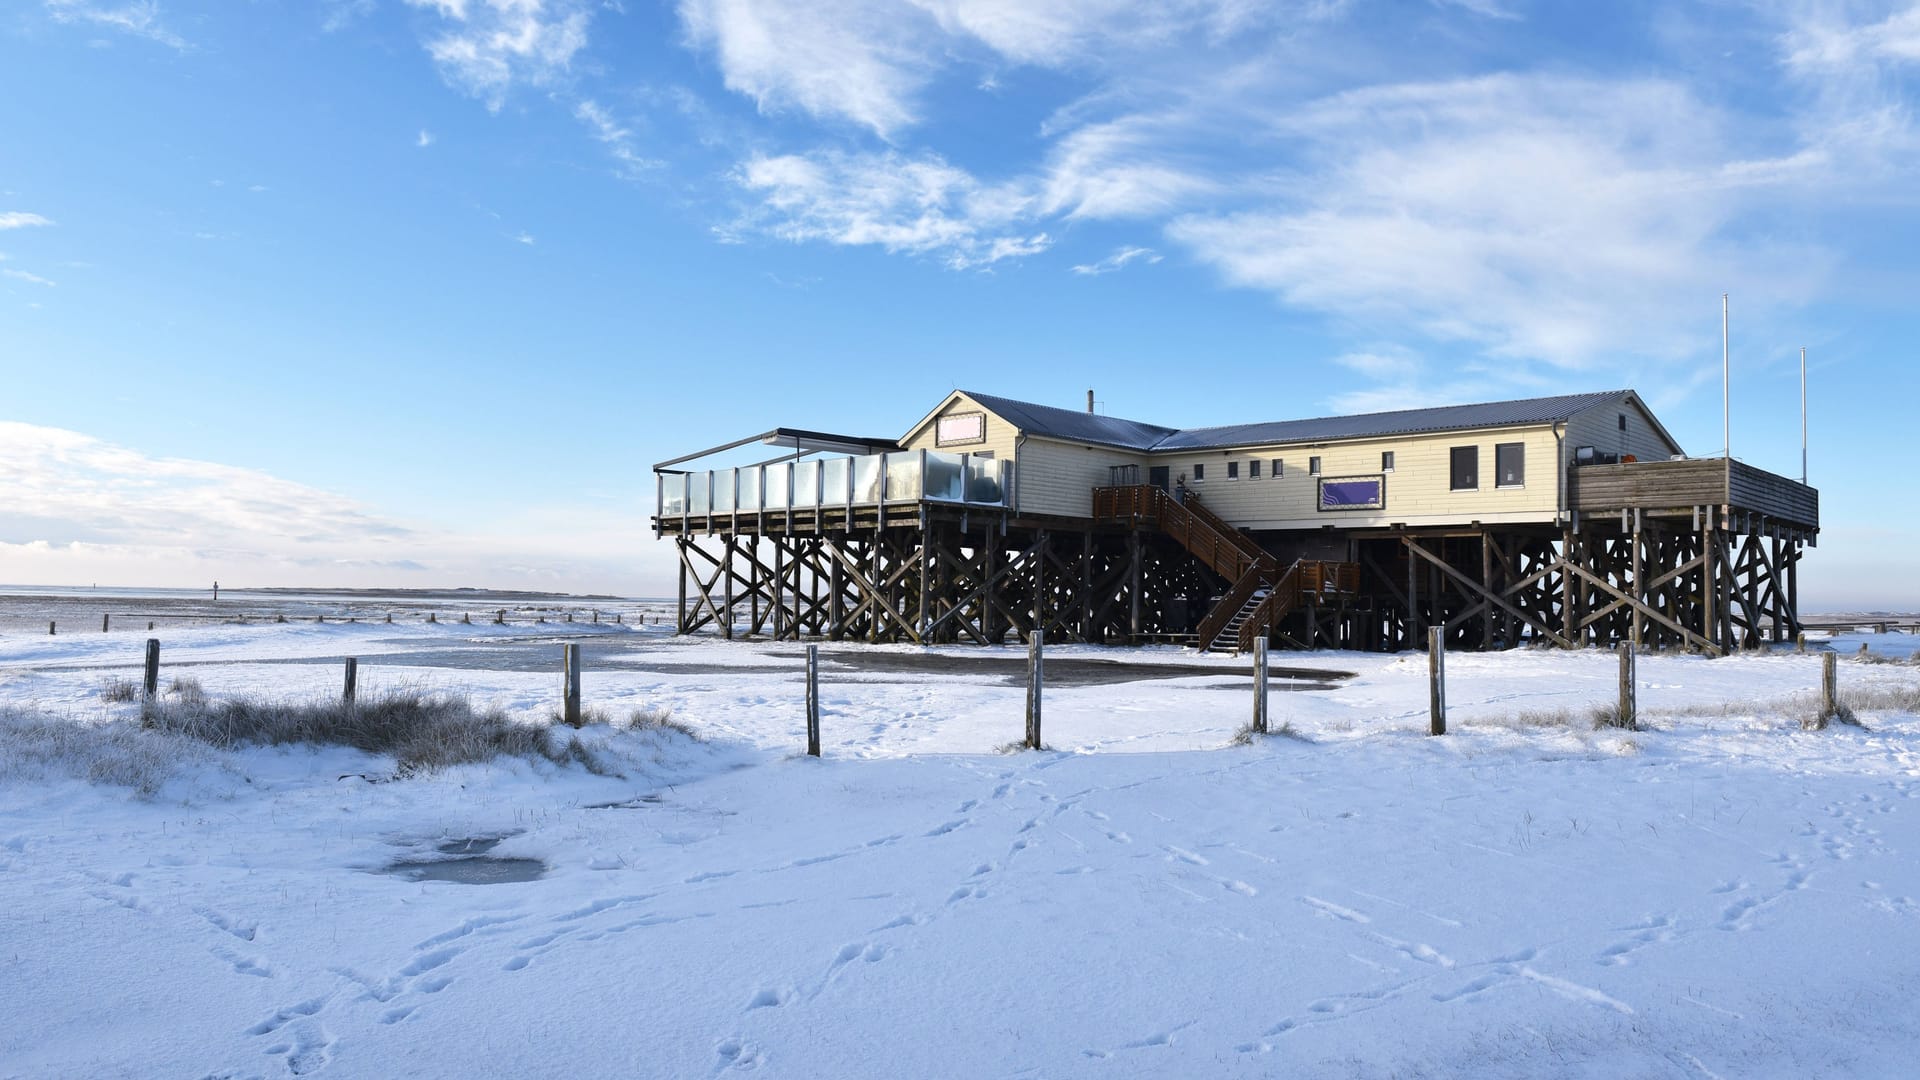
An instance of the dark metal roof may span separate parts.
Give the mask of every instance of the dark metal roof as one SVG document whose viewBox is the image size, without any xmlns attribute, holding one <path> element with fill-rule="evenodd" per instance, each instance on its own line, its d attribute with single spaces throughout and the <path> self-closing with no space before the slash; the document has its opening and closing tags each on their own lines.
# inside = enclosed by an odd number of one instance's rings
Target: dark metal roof
<svg viewBox="0 0 1920 1080">
<path fill-rule="evenodd" d="M 1184 429 L 1174 429 L 1118 418 L 1029 403 L 965 390 L 966 394 L 1027 434 L 1147 452 L 1216 449 L 1538 424 L 1565 421 L 1592 407 L 1621 401 L 1633 393 L 1627 389 L 1602 392 L 1330 417 Z"/>
<path fill-rule="evenodd" d="M 1092 413 L 1036 404 L 970 391 L 961 391 L 1026 434 L 1139 451 L 1152 450 L 1159 441 L 1177 433 L 1176 429 Z"/>
<path fill-rule="evenodd" d="M 1613 391 L 1320 418 L 1187 429 L 1175 433 L 1151 447 L 1157 451 L 1209 449 L 1422 433 L 1560 422 L 1595 406 L 1624 399 L 1631 391 Z"/>
</svg>

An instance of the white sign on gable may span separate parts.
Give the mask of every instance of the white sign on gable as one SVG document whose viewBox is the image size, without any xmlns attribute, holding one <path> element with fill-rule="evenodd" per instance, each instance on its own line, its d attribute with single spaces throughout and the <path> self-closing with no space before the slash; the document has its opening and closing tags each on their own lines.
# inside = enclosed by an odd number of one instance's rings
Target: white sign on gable
<svg viewBox="0 0 1920 1080">
<path fill-rule="evenodd" d="M 946 446 L 985 442 L 985 415 L 982 411 L 944 416 L 938 419 L 936 426 L 936 446 Z"/>
</svg>

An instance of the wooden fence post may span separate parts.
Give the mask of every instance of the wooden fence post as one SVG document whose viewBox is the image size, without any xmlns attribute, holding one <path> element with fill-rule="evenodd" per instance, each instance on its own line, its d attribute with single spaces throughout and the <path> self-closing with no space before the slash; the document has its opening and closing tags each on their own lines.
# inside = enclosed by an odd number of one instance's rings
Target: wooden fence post
<svg viewBox="0 0 1920 1080">
<path fill-rule="evenodd" d="M 105 633 L 109 631 L 110 619 L 110 613 L 103 614 L 102 625 L 102 632 Z"/>
<path fill-rule="evenodd" d="M 1252 731 L 1262 736 L 1268 733 L 1268 650 L 1269 640 L 1263 635 L 1254 642 L 1253 662 L 1254 680 L 1254 691 Z"/>
<path fill-rule="evenodd" d="M 1430 735 L 1444 735 L 1446 731 L 1445 681 L 1444 666 L 1444 628 L 1436 626 L 1429 629 L 1430 685 Z"/>
<path fill-rule="evenodd" d="M 1823 729 L 1838 712 L 1837 687 L 1837 653 L 1829 652 L 1822 656 L 1821 710 L 1818 723 Z"/>
<path fill-rule="evenodd" d="M 563 644 L 563 721 L 570 726 L 581 727 L 579 644 Z"/>
<path fill-rule="evenodd" d="M 355 706 L 357 687 L 357 658 L 348 657 L 344 662 L 344 674 L 343 703 L 349 707 Z"/>
<path fill-rule="evenodd" d="M 820 743 L 820 718 L 818 680 L 818 645 L 808 645 L 806 652 L 806 675 L 805 682 L 807 755 L 817 757 L 821 756 Z"/>
<path fill-rule="evenodd" d="M 505 625 L 505 609 L 499 609 L 496 616 L 495 623 L 497 625 Z"/>
<path fill-rule="evenodd" d="M 57 636 L 56 623 L 50 619 L 49 626 L 49 636 Z"/>
<path fill-rule="evenodd" d="M 1036 625 L 1029 637 L 1029 673 L 1026 702 L 1026 748 L 1039 749 L 1042 744 L 1042 718 L 1044 630 Z"/>
<path fill-rule="evenodd" d="M 146 651 L 143 690 L 145 699 L 150 702 L 156 698 L 158 692 L 160 641 L 156 638 L 149 638 L 146 644 Z"/>
<path fill-rule="evenodd" d="M 1618 701 L 1619 726 L 1629 729 L 1637 729 L 1637 692 L 1635 651 L 1631 645 L 1620 645 L 1618 649 L 1619 656 Z"/>
</svg>

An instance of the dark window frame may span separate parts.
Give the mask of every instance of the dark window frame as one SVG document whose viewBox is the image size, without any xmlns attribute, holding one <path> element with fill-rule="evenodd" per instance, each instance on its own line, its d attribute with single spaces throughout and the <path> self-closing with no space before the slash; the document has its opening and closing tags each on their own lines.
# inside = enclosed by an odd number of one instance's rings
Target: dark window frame
<svg viewBox="0 0 1920 1080">
<path fill-rule="evenodd" d="M 1526 445 L 1523 441 L 1495 444 L 1495 488 L 1517 489 L 1525 487 L 1525 453 Z M 1507 471 L 1504 460 L 1505 453 L 1510 451 L 1517 454 L 1516 479 L 1510 482 L 1505 479 Z"/>
<path fill-rule="evenodd" d="M 1230 481 L 1234 481 L 1239 479 L 1239 462 L 1236 460 L 1229 460 L 1226 464 L 1227 471 L 1226 475 L 1226 479 Z"/>
<path fill-rule="evenodd" d="M 1256 480 L 1261 478 L 1261 460 L 1257 458 L 1250 458 L 1248 464 L 1248 474 L 1247 479 L 1252 480 Z"/>
<path fill-rule="evenodd" d="M 1196 483 L 1204 482 L 1204 471 L 1205 467 L 1204 463 L 1196 463 L 1193 467 L 1192 476 L 1192 480 Z"/>
<path fill-rule="evenodd" d="M 1284 476 L 1284 458 L 1275 457 L 1271 461 L 1270 475 L 1275 478 L 1280 478 Z"/>
<path fill-rule="evenodd" d="M 1322 458 L 1319 456 L 1310 456 L 1309 461 L 1309 475 L 1318 477 L 1322 474 Z"/>
<path fill-rule="evenodd" d="M 1480 491 L 1478 460 L 1478 445 L 1470 445 L 1449 447 L 1449 491 Z M 1466 461 L 1466 469 L 1463 483 L 1462 461 Z"/>
<path fill-rule="evenodd" d="M 1395 471 L 1395 452 L 1390 450 L 1382 452 L 1381 472 L 1386 473 Z"/>
</svg>

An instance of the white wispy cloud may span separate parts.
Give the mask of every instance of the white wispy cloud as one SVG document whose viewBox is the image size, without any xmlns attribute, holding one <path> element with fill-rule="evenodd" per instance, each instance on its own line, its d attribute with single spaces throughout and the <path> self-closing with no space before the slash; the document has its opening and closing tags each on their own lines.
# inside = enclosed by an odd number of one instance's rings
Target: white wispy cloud
<svg viewBox="0 0 1920 1080">
<path fill-rule="evenodd" d="M 1759 163 L 1736 152 L 1725 116 L 1680 85 L 1656 80 L 1613 82 L 1551 76 L 1495 76 L 1447 82 L 1388 85 L 1335 95 L 1275 120 L 1274 135 L 1296 145 L 1305 164 L 1249 209 L 1184 215 L 1171 223 L 1168 233 L 1235 284 L 1270 291 L 1288 305 L 1363 323 L 1385 321 L 1439 340 L 1471 342 L 1496 355 L 1579 367 L 1612 352 L 1671 357 L 1692 349 L 1701 333 L 1692 309 L 1729 286 L 1759 301 L 1793 303 L 1809 299 L 1826 260 L 1818 253 L 1741 240 L 1731 229 L 1752 189 L 1807 179 L 1795 157 Z"/>
<path fill-rule="evenodd" d="M 322 19 L 321 24 L 323 31 L 331 33 L 346 29 L 373 12 L 375 5 L 373 0 L 321 0 Z"/>
<path fill-rule="evenodd" d="M 517 243 L 528 246 L 534 246 L 536 243 L 536 238 L 528 232 L 523 231 L 515 234 L 511 237 Z"/>
<path fill-rule="evenodd" d="M 219 546 L 270 544 L 319 549 L 345 547 L 360 549 L 405 541 L 409 529 L 371 514 L 347 498 L 254 470 L 190 459 L 155 457 L 75 431 L 0 420 L 0 498 L 19 519 L 34 522 L 25 535 L 0 537 L 15 542 L 38 540 L 62 544 L 81 537 L 104 541 Z"/>
<path fill-rule="evenodd" d="M 592 99 L 584 99 L 575 104 L 574 115 L 605 148 L 616 163 L 618 175 L 630 179 L 660 167 L 662 162 L 642 155 L 636 148 L 633 133 L 620 124 L 609 111 Z"/>
<path fill-rule="evenodd" d="M 1236 0 L 1171 0 L 1153 5 L 1121 0 L 680 0 L 679 12 L 693 46 L 713 53 L 728 88 L 753 98 L 765 112 L 793 106 L 816 117 L 845 119 L 890 139 L 923 119 L 922 92 L 941 71 L 972 56 L 1003 63 L 1044 67 L 1126 67 L 1137 53 L 1163 50 L 1182 37 L 1214 41 L 1267 21 L 1305 17 L 1327 6 L 1320 3 L 1265 5 Z"/>
<path fill-rule="evenodd" d="M 852 154 L 827 150 L 808 155 L 755 156 L 735 171 L 734 181 L 762 202 L 738 227 L 756 229 L 790 241 L 822 241 L 839 245 L 874 245 L 888 251 L 934 256 L 955 269 L 973 268 L 1045 250 L 1052 243 L 1049 235 L 1020 227 L 1032 198 L 1013 191 L 982 184 L 971 175 L 933 155 L 908 157 L 895 153 Z"/>
<path fill-rule="evenodd" d="M 928 53 L 930 21 L 923 15 L 890 0 L 683 0 L 678 9 L 692 45 L 713 50 L 727 88 L 753 98 L 764 112 L 793 106 L 817 116 L 841 117 L 885 135 L 916 123 L 919 114 L 913 99 L 925 83 L 935 59 Z"/>
<path fill-rule="evenodd" d="M 0 421 L 0 561 L 12 582 L 88 582 L 157 585 L 203 584 L 216 578 L 230 585 L 479 585 L 606 589 L 664 583 L 671 569 L 655 551 L 634 553 L 626 539 L 646 527 L 638 512 L 612 512 L 595 504 L 528 509 L 537 519 L 574 521 L 581 534 L 558 537 L 550 530 L 514 525 L 496 531 L 466 532 L 392 519 L 345 495 L 251 469 L 207 461 L 157 456 L 68 429 Z"/>
<path fill-rule="evenodd" d="M 499 110 L 514 85 L 549 86 L 567 74 L 576 55 L 588 45 L 588 30 L 595 6 L 590 0 L 406 0 L 406 4 L 435 14 L 442 25 L 426 40 L 426 48 L 450 85 L 486 102 L 489 108 Z"/>
<path fill-rule="evenodd" d="M 43 227 L 55 225 L 53 221 L 36 213 L 17 211 L 0 212 L 0 230 L 6 230 L 30 227 Z"/>
<path fill-rule="evenodd" d="M 436 140 L 432 132 L 422 128 L 417 134 L 415 141 L 416 147 L 424 149 L 433 145 Z"/>
<path fill-rule="evenodd" d="M 54 281 L 24 270 L 9 267 L 0 269 L 0 275 L 17 280 L 48 287 L 52 287 L 56 285 Z"/>
<path fill-rule="evenodd" d="M 139 0 L 118 4 L 106 4 L 88 0 L 43 0 L 44 8 L 56 22 L 100 26 L 120 31 L 180 50 L 189 48 L 188 42 L 163 23 L 160 4 L 155 0 Z"/>
<path fill-rule="evenodd" d="M 1093 263 L 1076 265 L 1071 268 L 1072 272 L 1081 275 L 1096 276 L 1117 271 L 1136 261 L 1143 261 L 1148 264 L 1160 262 L 1162 257 L 1152 249 L 1138 246 L 1125 246 L 1117 249 L 1109 255 Z"/>
<path fill-rule="evenodd" d="M 1518 20 L 1521 16 L 1506 5 L 1495 0 L 1430 0 L 1437 6 L 1458 8 L 1486 18 L 1509 21 Z"/>
<path fill-rule="evenodd" d="M 1789 66 L 1803 71 L 1846 67 L 1860 62 L 1889 61 L 1900 63 L 1920 63 L 1920 5 L 1913 5 L 1877 21 L 1857 24 L 1846 21 L 1843 8 L 1822 7 L 1808 13 L 1784 36 L 1785 58 Z"/>
</svg>

